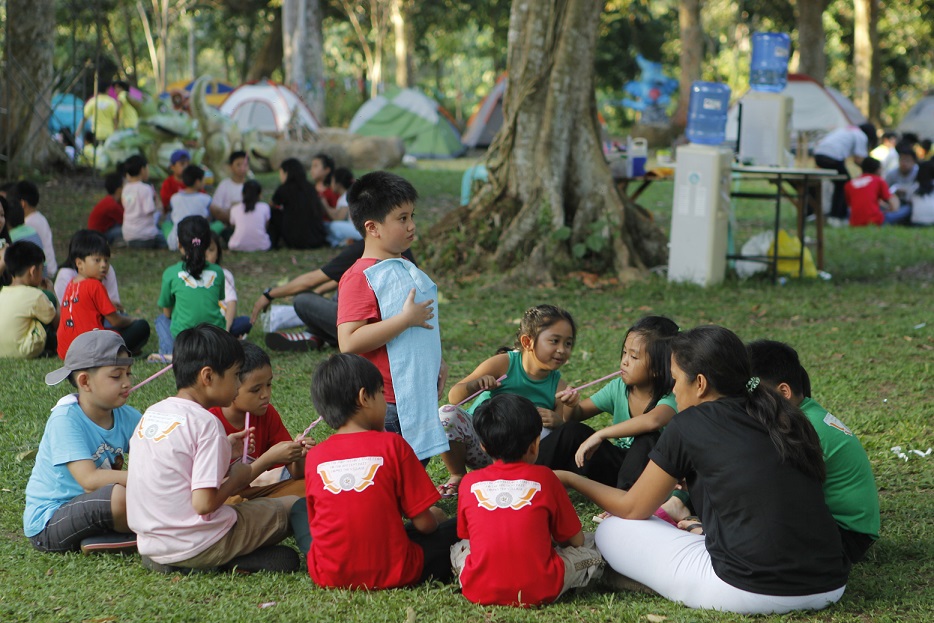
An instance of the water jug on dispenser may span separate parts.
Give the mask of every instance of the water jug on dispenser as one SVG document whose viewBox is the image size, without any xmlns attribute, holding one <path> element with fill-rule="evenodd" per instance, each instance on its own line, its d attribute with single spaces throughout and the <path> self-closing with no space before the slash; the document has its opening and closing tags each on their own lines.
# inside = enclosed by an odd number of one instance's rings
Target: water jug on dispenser
<svg viewBox="0 0 934 623">
<path fill-rule="evenodd" d="M 727 85 L 713 82 L 696 81 L 691 86 L 686 133 L 688 140 L 692 143 L 711 145 L 718 145 L 724 142 L 728 110 L 731 91 Z"/>
<path fill-rule="evenodd" d="M 752 35 L 752 54 L 750 68 L 750 88 L 757 91 L 778 93 L 784 90 L 787 80 L 787 70 L 789 57 L 790 39 L 789 35 L 784 33 L 762 32 L 757 32 Z"/>
<path fill-rule="evenodd" d="M 626 173 L 627 177 L 632 178 L 645 176 L 648 153 L 648 146 L 647 139 L 643 138 L 635 138 L 629 137 L 627 141 L 627 150 Z"/>
</svg>

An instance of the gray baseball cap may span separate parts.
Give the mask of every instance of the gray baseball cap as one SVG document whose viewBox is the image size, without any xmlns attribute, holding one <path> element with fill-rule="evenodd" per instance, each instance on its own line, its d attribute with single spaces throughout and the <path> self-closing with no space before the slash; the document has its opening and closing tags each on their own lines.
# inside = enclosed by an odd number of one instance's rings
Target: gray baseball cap
<svg viewBox="0 0 934 623">
<path fill-rule="evenodd" d="M 48 373 L 45 378 L 47 385 L 55 385 L 66 379 L 72 372 L 106 366 L 129 366 L 134 362 L 120 334 L 110 330 L 95 329 L 77 336 L 69 347 L 65 357 L 63 367 Z"/>
</svg>

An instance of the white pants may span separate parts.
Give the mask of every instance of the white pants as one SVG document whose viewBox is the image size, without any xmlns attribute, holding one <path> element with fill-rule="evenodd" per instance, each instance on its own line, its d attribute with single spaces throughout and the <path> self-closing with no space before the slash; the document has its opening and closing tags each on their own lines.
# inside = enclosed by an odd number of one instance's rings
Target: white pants
<svg viewBox="0 0 934 623">
<path fill-rule="evenodd" d="M 619 573 L 647 586 L 669 600 L 682 603 L 690 608 L 711 609 L 744 614 L 778 614 L 798 610 L 819 610 L 837 602 L 844 593 L 845 585 L 832 591 L 809 595 L 791 596 L 772 596 L 749 592 L 726 583 L 715 574 L 703 535 L 697 535 L 676 528 L 656 517 L 645 520 L 626 520 L 610 516 L 599 525 L 596 532 L 596 544 L 610 567 Z"/>
</svg>

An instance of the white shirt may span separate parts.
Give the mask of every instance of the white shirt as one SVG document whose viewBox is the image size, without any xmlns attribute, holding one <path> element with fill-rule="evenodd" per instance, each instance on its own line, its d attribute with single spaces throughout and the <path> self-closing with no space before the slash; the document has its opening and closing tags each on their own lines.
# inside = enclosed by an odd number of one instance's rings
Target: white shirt
<svg viewBox="0 0 934 623">
<path fill-rule="evenodd" d="M 243 182 L 238 183 L 229 178 L 224 178 L 218 185 L 212 198 L 211 204 L 217 206 L 228 213 L 233 205 L 242 201 L 242 194 Z"/>
<path fill-rule="evenodd" d="M 58 301 L 61 302 L 68 284 L 77 276 L 77 271 L 64 265 L 59 271 L 55 279 L 53 288 Z M 118 288 L 117 280 L 114 267 L 110 266 L 103 283 L 111 301 L 115 306 L 121 304 Z"/>
<path fill-rule="evenodd" d="M 121 202 L 124 208 L 123 237 L 128 242 L 138 240 L 150 240 L 157 237 L 160 233 L 155 223 L 156 208 L 155 203 L 155 189 L 150 185 L 140 181 L 126 183 L 122 189 Z"/>
<path fill-rule="evenodd" d="M 843 161 L 852 156 L 864 158 L 868 155 L 868 139 L 865 133 L 859 128 L 855 126 L 850 126 L 843 128 L 839 128 L 830 132 L 819 141 L 814 150 L 815 155 L 822 155 L 836 160 Z"/>
<path fill-rule="evenodd" d="M 46 217 L 37 210 L 31 214 L 27 215 L 24 220 L 25 224 L 33 228 L 37 233 L 41 241 L 46 260 L 45 265 L 48 276 L 56 275 L 57 265 L 53 242 L 53 238 L 51 229 Z"/>
<path fill-rule="evenodd" d="M 934 225 L 934 191 L 923 196 L 920 196 L 916 194 L 912 196 L 911 204 L 912 208 L 911 219 L 911 224 L 924 225 Z"/>
</svg>

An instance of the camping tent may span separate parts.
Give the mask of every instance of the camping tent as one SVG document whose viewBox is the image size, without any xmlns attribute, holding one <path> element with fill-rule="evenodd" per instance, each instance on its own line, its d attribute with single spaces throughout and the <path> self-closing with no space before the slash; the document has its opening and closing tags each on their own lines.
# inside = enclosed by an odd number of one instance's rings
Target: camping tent
<svg viewBox="0 0 934 623">
<path fill-rule="evenodd" d="M 801 74 L 789 74 L 786 87 L 781 93 L 793 98 L 792 123 L 792 130 L 796 132 L 818 132 L 825 133 L 838 128 L 866 123 L 867 119 L 848 98 L 834 88 L 821 85 L 811 77 Z M 728 111 L 727 130 L 727 141 L 737 140 L 738 118 L 738 107 L 735 101 Z"/>
<path fill-rule="evenodd" d="M 503 123 L 502 101 L 507 85 L 507 79 L 504 73 L 497 81 L 493 88 L 483 100 L 468 121 L 466 129 L 461 138 L 463 144 L 469 148 L 488 147 Z"/>
<path fill-rule="evenodd" d="M 234 120 L 241 130 L 257 129 L 263 132 L 274 133 L 286 132 L 293 114 L 297 114 L 297 120 L 302 127 L 314 132 L 318 130 L 320 125 L 311 110 L 295 93 L 280 84 L 264 80 L 256 83 L 243 85 L 234 90 L 223 103 L 219 110 Z"/>
<path fill-rule="evenodd" d="M 206 100 L 208 104 L 219 108 L 234 89 L 233 86 L 218 80 L 214 80 L 208 83 Z M 194 84 L 194 80 L 179 80 L 168 85 L 163 93 L 160 94 L 160 98 L 170 98 L 173 93 L 182 92 L 186 101 Z M 142 99 L 141 95 L 137 95 L 131 87 L 131 95 L 140 99 Z"/>
<path fill-rule="evenodd" d="M 897 129 L 900 134 L 909 133 L 913 133 L 917 135 L 920 140 L 934 140 L 934 92 L 929 92 L 908 111 L 903 118 Z"/>
<path fill-rule="evenodd" d="M 74 137 L 78 127 L 83 117 L 84 102 L 79 98 L 69 93 L 58 93 L 53 96 L 51 100 L 52 113 L 48 121 L 48 128 L 51 134 L 55 134 L 65 129 L 69 130 Z"/>
<path fill-rule="evenodd" d="M 367 136 L 398 137 L 403 140 L 407 154 L 424 158 L 453 158 L 462 155 L 466 149 L 461 143 L 458 132 L 449 116 L 439 104 L 429 97 L 415 90 L 389 87 L 385 93 L 365 102 L 355 114 L 350 123 L 349 130 L 354 133 Z"/>
</svg>

